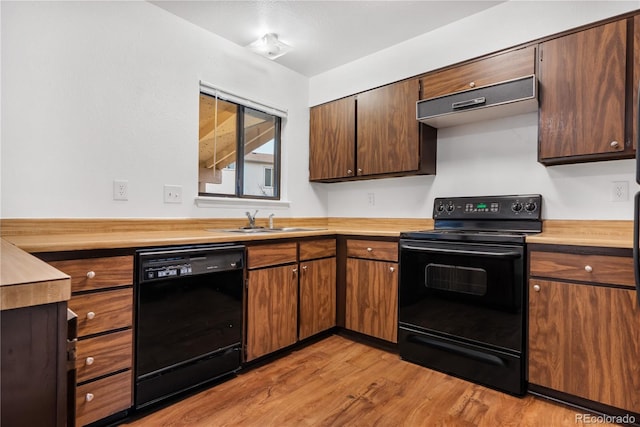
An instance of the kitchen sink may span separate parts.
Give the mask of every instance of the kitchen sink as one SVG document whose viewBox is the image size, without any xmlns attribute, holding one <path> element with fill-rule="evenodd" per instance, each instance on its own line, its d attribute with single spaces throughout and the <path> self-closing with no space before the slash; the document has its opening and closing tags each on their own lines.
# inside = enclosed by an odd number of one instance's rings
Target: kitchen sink
<svg viewBox="0 0 640 427">
<path fill-rule="evenodd" d="M 214 232 L 227 232 L 245 234 L 254 234 L 269 233 L 288 232 L 311 231 L 327 230 L 323 228 L 315 228 L 293 227 L 286 227 L 266 228 L 256 227 L 254 228 L 248 228 L 226 229 L 209 229 L 205 231 Z"/>
</svg>

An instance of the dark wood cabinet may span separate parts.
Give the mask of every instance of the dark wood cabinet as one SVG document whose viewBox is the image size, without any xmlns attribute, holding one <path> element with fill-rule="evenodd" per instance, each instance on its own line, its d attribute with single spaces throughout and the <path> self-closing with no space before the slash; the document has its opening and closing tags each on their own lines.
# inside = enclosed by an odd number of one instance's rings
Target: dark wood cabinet
<svg viewBox="0 0 640 427">
<path fill-rule="evenodd" d="M 298 303 L 298 280 L 297 243 L 293 242 L 247 246 L 247 260 L 246 313 L 246 361 L 250 361 L 293 344 L 297 341 Z"/>
<path fill-rule="evenodd" d="M 420 97 L 420 82 L 417 78 L 402 81 L 361 93 L 357 95 L 313 107 L 310 111 L 310 141 L 309 180 L 314 181 L 339 181 L 353 179 L 362 179 L 421 174 L 435 174 L 436 154 L 436 130 L 420 123 L 416 120 L 416 103 Z"/>
<path fill-rule="evenodd" d="M 627 72 L 634 67 L 628 67 L 628 51 L 633 41 L 628 41 L 628 25 L 632 20 L 623 19 L 543 42 L 539 46 L 539 161 L 545 164 L 553 164 L 633 157 L 632 131 L 632 118 L 629 112 L 633 110 L 633 98 L 627 89 Z M 637 82 L 631 86 L 637 87 Z"/>
<path fill-rule="evenodd" d="M 490 85 L 501 82 L 535 74 L 535 47 L 530 46 L 486 57 L 442 70 L 429 73 L 422 78 L 422 99 L 428 99 L 454 93 Z"/>
<path fill-rule="evenodd" d="M 0 378 L 1 388 L 0 426 L 51 426 L 62 427 L 67 425 L 67 362 L 66 358 L 67 328 L 67 302 L 60 302 L 0 311 L 1 338 L 0 353 L 1 367 Z"/>
<path fill-rule="evenodd" d="M 335 326 L 336 310 L 336 261 L 335 257 L 316 260 L 300 262 L 299 307 L 300 316 L 299 321 L 299 339 L 301 340 L 327 330 Z"/>
<path fill-rule="evenodd" d="M 247 323 L 246 346 L 246 360 L 250 361 L 293 344 L 297 341 L 297 320 L 298 296 L 297 287 L 298 281 L 297 264 L 252 270 L 248 272 L 247 293 Z"/>
<path fill-rule="evenodd" d="M 71 276 L 72 296 L 68 304 L 70 309 L 77 314 L 78 337 L 76 358 L 75 413 L 75 426 L 83 426 L 130 409 L 133 401 L 133 255 L 94 257 L 50 261 L 51 265 Z M 113 389 L 105 389 L 108 385 Z"/>
<path fill-rule="evenodd" d="M 630 256 L 611 256 L 599 254 L 585 254 L 583 249 L 578 250 L 584 253 L 571 253 L 552 251 L 532 251 L 529 287 L 529 388 L 538 386 L 590 401 L 640 414 L 640 370 L 634 368 L 640 358 L 640 316 L 635 289 L 628 284 L 633 277 L 632 260 Z"/>
<path fill-rule="evenodd" d="M 356 130 L 355 97 L 348 97 L 310 108 L 309 168 L 309 180 L 314 181 L 350 177 L 354 176 L 355 166 L 355 146 Z"/>
<path fill-rule="evenodd" d="M 395 343 L 397 342 L 398 263 L 397 242 L 386 242 L 367 240 L 347 240 L 346 279 L 345 324 L 346 328 L 360 333 Z"/>
</svg>

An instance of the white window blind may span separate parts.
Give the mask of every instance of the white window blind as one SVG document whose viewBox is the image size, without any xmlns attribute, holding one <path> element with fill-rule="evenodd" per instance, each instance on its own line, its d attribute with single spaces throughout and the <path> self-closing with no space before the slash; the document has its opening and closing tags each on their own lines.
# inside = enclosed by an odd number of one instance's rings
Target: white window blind
<svg viewBox="0 0 640 427">
<path fill-rule="evenodd" d="M 234 103 L 238 104 L 282 118 L 287 118 L 287 111 L 285 110 L 274 107 L 237 95 L 231 93 L 220 89 L 207 82 L 200 81 L 200 92 Z"/>
</svg>

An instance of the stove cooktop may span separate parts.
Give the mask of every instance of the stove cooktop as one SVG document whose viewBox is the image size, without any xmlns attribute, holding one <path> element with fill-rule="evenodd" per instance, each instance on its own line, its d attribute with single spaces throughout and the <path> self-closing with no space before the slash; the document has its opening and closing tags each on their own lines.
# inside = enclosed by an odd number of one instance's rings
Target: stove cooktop
<svg viewBox="0 0 640 427">
<path fill-rule="evenodd" d="M 423 240 L 460 241 L 471 242 L 524 243 L 526 235 L 542 232 L 541 210 L 542 200 L 541 195 L 529 194 L 527 195 L 458 197 L 442 198 L 435 198 L 433 210 L 434 230 L 407 232 L 401 233 L 401 238 Z"/>
</svg>

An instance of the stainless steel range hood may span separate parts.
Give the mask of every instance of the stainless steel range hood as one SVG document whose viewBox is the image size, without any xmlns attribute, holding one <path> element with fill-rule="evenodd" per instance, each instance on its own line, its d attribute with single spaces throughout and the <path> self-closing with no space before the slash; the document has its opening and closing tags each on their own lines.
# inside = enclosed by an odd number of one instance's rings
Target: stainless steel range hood
<svg viewBox="0 0 640 427">
<path fill-rule="evenodd" d="M 436 128 L 441 128 L 520 114 L 537 110 L 538 105 L 537 96 L 537 80 L 534 74 L 524 77 L 452 94 L 445 95 L 417 102 L 417 120 Z"/>
</svg>

